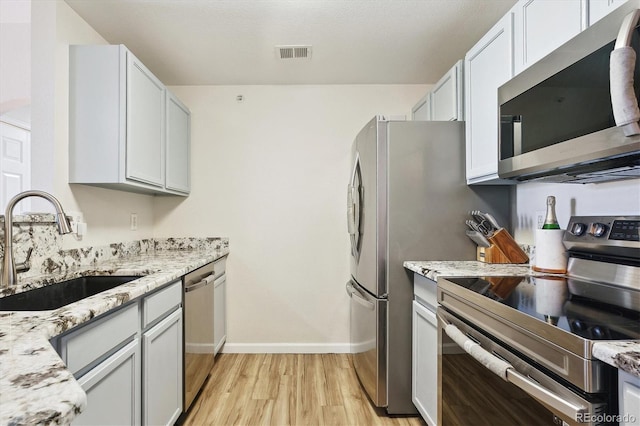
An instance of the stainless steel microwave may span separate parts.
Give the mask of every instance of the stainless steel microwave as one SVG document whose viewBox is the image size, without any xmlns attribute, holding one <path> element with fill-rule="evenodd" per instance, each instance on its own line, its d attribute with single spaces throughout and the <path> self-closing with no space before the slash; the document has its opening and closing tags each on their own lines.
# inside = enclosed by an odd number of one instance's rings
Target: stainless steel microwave
<svg viewBox="0 0 640 426">
<path fill-rule="evenodd" d="M 616 125 L 621 107 L 612 107 L 611 86 L 619 87 L 625 84 L 611 84 L 610 71 L 610 57 L 613 50 L 625 42 L 637 52 L 633 69 L 633 54 L 627 60 L 627 80 L 625 98 L 638 110 L 637 101 L 640 96 L 640 33 L 637 23 L 640 13 L 640 1 L 633 0 L 626 3 L 523 72 L 516 76 L 498 89 L 500 116 L 498 173 L 501 178 L 525 181 L 591 183 L 640 177 L 640 134 L 624 135 L 635 132 L 624 130 Z M 613 95 L 614 102 L 621 96 Z M 639 129 L 636 119 L 635 128 Z"/>
</svg>

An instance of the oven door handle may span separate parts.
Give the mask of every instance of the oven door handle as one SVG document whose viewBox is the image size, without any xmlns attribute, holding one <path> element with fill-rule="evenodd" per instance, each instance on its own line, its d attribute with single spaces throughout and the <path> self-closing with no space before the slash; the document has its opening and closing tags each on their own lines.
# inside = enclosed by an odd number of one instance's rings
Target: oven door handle
<svg viewBox="0 0 640 426">
<path fill-rule="evenodd" d="M 579 421 L 579 419 L 587 418 L 587 407 L 574 404 L 566 400 L 532 380 L 518 372 L 513 368 L 507 369 L 507 380 L 543 404 L 556 410 L 560 413 L 567 416 L 575 421 Z"/>
<path fill-rule="evenodd" d="M 447 335 L 471 356 L 492 372 L 521 389 L 523 391 L 543 404 L 560 413 L 576 421 L 580 421 L 579 419 L 585 418 L 588 408 L 584 406 L 571 403 L 538 383 L 521 374 L 509 363 L 491 353 L 480 346 L 481 345 L 469 338 L 457 327 L 445 319 L 439 311 L 437 317 Z"/>
</svg>

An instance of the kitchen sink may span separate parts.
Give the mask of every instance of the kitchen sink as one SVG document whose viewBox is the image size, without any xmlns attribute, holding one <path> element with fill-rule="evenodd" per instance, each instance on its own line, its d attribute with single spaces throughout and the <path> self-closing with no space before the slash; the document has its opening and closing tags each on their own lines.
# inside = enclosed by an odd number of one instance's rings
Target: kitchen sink
<svg viewBox="0 0 640 426">
<path fill-rule="evenodd" d="M 40 311 L 56 309 L 134 280 L 142 277 L 139 276 L 106 276 L 89 276 L 81 277 L 57 283 L 9 296 L 0 298 L 0 311 Z"/>
</svg>

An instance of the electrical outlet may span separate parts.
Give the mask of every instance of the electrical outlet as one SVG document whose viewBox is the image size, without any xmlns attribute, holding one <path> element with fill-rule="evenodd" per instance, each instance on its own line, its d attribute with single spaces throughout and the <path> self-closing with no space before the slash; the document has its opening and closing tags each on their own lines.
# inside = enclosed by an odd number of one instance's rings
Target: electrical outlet
<svg viewBox="0 0 640 426">
<path fill-rule="evenodd" d="M 546 215 L 546 211 L 536 211 L 536 227 L 537 229 L 541 229 L 544 223 Z"/>
<path fill-rule="evenodd" d="M 134 231 L 138 229 L 138 218 L 137 213 L 131 213 L 130 218 L 130 229 Z"/>
<path fill-rule="evenodd" d="M 83 222 L 83 213 L 78 211 L 67 211 L 66 213 L 67 217 L 70 217 L 70 222 L 72 233 L 77 234 L 78 234 L 78 224 Z"/>
</svg>

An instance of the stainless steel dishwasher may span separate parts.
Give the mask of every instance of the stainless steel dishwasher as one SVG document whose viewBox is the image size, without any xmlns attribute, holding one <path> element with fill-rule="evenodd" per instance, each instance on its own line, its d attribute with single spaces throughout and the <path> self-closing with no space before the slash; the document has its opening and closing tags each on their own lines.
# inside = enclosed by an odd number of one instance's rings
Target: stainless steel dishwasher
<svg viewBox="0 0 640 426">
<path fill-rule="evenodd" d="M 214 327 L 214 266 L 212 262 L 186 275 L 183 280 L 184 304 L 184 334 L 185 338 L 184 365 L 184 412 L 187 412 L 209 374 L 214 363 L 215 350 Z"/>
</svg>

